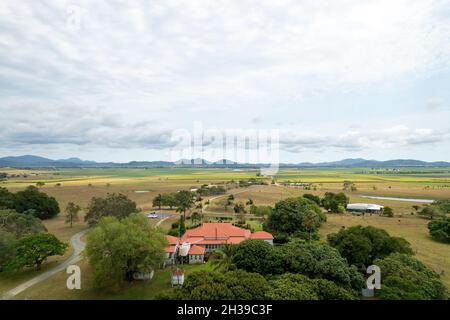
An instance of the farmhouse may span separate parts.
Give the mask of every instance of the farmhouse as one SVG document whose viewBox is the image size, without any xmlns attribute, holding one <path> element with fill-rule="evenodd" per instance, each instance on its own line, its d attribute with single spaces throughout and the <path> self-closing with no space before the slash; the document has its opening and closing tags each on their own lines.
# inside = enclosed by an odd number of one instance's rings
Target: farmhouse
<svg viewBox="0 0 450 320">
<path fill-rule="evenodd" d="M 238 244 L 243 241 L 250 239 L 258 239 L 273 244 L 273 237 L 270 233 L 262 231 L 253 233 L 249 230 L 237 227 L 230 223 L 204 223 L 200 226 L 189 230 L 179 239 L 175 237 L 167 236 L 170 245 L 166 249 L 166 264 L 173 264 L 178 256 L 185 262 L 190 264 L 203 263 L 206 256 L 215 250 L 222 248 L 226 244 Z"/>
<path fill-rule="evenodd" d="M 379 205 L 374 204 L 360 203 L 355 203 L 353 204 L 348 204 L 346 208 L 348 212 L 361 213 L 380 213 L 383 211 L 384 207 Z"/>
</svg>

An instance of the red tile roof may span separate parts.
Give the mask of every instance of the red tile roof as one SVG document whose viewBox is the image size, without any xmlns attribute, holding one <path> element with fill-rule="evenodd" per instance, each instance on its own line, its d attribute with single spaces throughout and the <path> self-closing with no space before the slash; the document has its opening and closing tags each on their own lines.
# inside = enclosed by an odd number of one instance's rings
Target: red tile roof
<svg viewBox="0 0 450 320">
<path fill-rule="evenodd" d="M 257 232 L 252 235 L 250 230 L 237 227 L 229 223 L 205 223 L 194 229 L 187 230 L 180 240 L 181 243 L 187 242 L 198 245 L 215 244 L 237 244 L 248 239 L 273 239 L 273 237 L 270 233 L 264 232 Z"/>
<path fill-rule="evenodd" d="M 263 231 L 259 231 L 251 234 L 251 239 L 261 239 L 268 240 L 272 240 L 275 238 L 270 233 Z"/>
<path fill-rule="evenodd" d="M 170 235 L 166 235 L 166 238 L 170 246 L 171 245 L 176 245 L 178 242 L 178 238 Z"/>
<path fill-rule="evenodd" d="M 168 253 L 172 253 L 176 252 L 176 246 L 168 246 L 166 247 L 165 248 L 165 252 Z"/>
<path fill-rule="evenodd" d="M 200 246 L 194 245 L 192 246 L 191 246 L 189 251 L 188 254 L 190 255 L 194 254 L 199 255 L 201 255 L 205 253 L 205 248 Z"/>
</svg>

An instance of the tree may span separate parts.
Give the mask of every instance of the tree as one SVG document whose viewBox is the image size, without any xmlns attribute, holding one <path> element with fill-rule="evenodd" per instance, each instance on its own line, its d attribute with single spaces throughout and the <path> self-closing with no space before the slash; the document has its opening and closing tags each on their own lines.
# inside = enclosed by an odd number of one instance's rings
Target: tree
<svg viewBox="0 0 450 320">
<path fill-rule="evenodd" d="M 280 261 L 275 259 L 274 260 L 275 254 L 273 246 L 266 242 L 261 240 L 247 240 L 240 243 L 236 248 L 232 257 L 232 261 L 236 266 L 238 268 L 243 269 L 249 272 L 254 272 L 262 274 L 274 274 L 282 272 L 281 270 L 276 270 L 276 268 L 272 268 L 272 263 L 276 263 Z"/>
<path fill-rule="evenodd" d="M 237 249 L 237 245 L 226 244 L 219 250 L 214 251 L 210 258 L 211 264 L 215 271 L 221 271 L 223 272 L 233 270 L 237 269 L 232 260 L 235 254 Z"/>
<path fill-rule="evenodd" d="M 78 205 L 76 205 L 72 202 L 69 202 L 67 206 L 66 205 L 65 213 L 66 211 L 65 223 L 70 223 L 70 227 L 72 228 L 73 224 L 73 222 L 77 222 L 79 219 L 78 214 L 81 209 L 82 208 Z"/>
<path fill-rule="evenodd" d="M 224 207 L 227 212 L 229 206 L 233 204 L 234 198 L 234 197 L 231 193 L 227 198 L 224 204 Z"/>
<path fill-rule="evenodd" d="M 42 220 L 51 218 L 57 215 L 60 211 L 58 203 L 54 197 L 49 197 L 46 193 L 39 191 L 35 186 L 28 186 L 25 190 L 17 192 L 14 197 L 14 208 L 17 212 L 22 213 L 28 210 L 34 210 L 34 215 L 38 218 Z"/>
<path fill-rule="evenodd" d="M 154 196 L 152 203 L 153 207 L 158 207 L 159 210 L 161 210 L 161 206 L 163 205 L 163 196 L 160 194 L 158 194 L 155 198 Z"/>
<path fill-rule="evenodd" d="M 86 214 L 84 219 L 91 226 L 96 224 L 103 217 L 110 216 L 115 217 L 119 219 L 124 219 L 132 213 L 137 212 L 137 207 L 135 202 L 129 199 L 126 195 L 113 193 L 107 195 L 106 198 L 93 197 L 90 202 L 88 206 Z"/>
<path fill-rule="evenodd" d="M 14 234 L 11 233 L 6 231 L 1 228 L 0 229 L 0 272 L 1 272 L 6 264 L 14 257 L 15 251 L 15 238 Z"/>
<path fill-rule="evenodd" d="M 47 233 L 36 233 L 24 237 L 18 240 L 15 246 L 15 256 L 11 261 L 9 265 L 10 269 L 20 269 L 26 267 L 35 267 L 37 271 L 40 270 L 42 264 L 48 257 L 56 255 L 62 255 L 66 252 L 68 245 L 57 239 L 54 235 Z"/>
<path fill-rule="evenodd" d="M 358 267 L 371 265 L 375 259 L 381 259 L 395 252 L 412 255 L 413 253 L 409 243 L 402 238 L 392 237 L 384 230 L 370 226 L 365 227 L 359 226 L 355 226 L 347 229 L 343 229 L 336 233 L 328 235 L 327 239 L 329 244 L 338 250 L 342 257 L 346 258 L 349 263 L 358 266 Z"/>
<path fill-rule="evenodd" d="M 19 213 L 13 210 L 0 210 L 0 228 L 14 235 L 14 237 L 19 238 L 30 234 L 47 231 L 45 227 L 42 223 L 40 219 L 36 218 L 32 212 L 26 211 L 23 213 Z"/>
<path fill-rule="evenodd" d="M 440 217 L 444 216 L 444 214 L 437 206 L 425 205 L 417 214 L 427 219 L 434 220 L 432 219 Z"/>
<path fill-rule="evenodd" d="M 252 199 L 250 197 L 246 203 L 246 205 L 251 205 L 249 206 L 254 205 L 254 203 Z"/>
<path fill-rule="evenodd" d="M 437 200 L 433 202 L 432 205 L 437 207 L 440 211 L 446 214 L 450 213 L 450 200 Z"/>
<path fill-rule="evenodd" d="M 201 221 L 202 217 L 202 215 L 195 211 L 195 212 L 192 213 L 191 218 L 193 224 L 196 221 Z"/>
<path fill-rule="evenodd" d="M 394 217 L 394 214 L 393 209 L 387 206 L 383 209 L 382 215 L 388 217 Z"/>
<path fill-rule="evenodd" d="M 446 243 L 450 243 L 450 217 L 444 217 L 439 219 L 431 221 L 428 223 L 428 227 L 430 234 L 431 237 L 436 240 L 442 242 Z"/>
<path fill-rule="evenodd" d="M 177 212 L 183 213 L 184 220 L 186 217 L 186 211 L 190 209 L 194 203 L 194 195 L 192 192 L 183 190 L 175 194 L 175 198 L 177 203 Z"/>
<path fill-rule="evenodd" d="M 121 220 L 114 217 L 105 217 L 101 219 L 96 227 L 87 236 L 86 254 L 93 272 L 94 278 L 94 287 L 99 288 L 105 288 L 113 290 L 119 288 L 126 280 L 131 281 L 133 277 L 133 272 L 150 272 L 163 262 L 164 258 L 164 249 L 167 244 L 164 234 L 159 230 L 149 225 L 145 217 L 139 214 L 133 214 Z"/>
<path fill-rule="evenodd" d="M 299 198 L 290 198 L 277 202 L 272 212 L 264 223 L 263 225 L 265 230 L 271 232 L 279 242 L 285 242 L 291 237 L 311 238 L 313 233 L 315 233 L 320 226 L 326 219 L 325 215 L 316 204 L 313 203 L 309 200 L 301 197 Z"/>
<path fill-rule="evenodd" d="M 237 214 L 241 213 L 245 213 L 246 212 L 245 207 L 243 203 L 239 202 L 240 203 L 236 203 L 234 207 L 234 212 Z"/>
<path fill-rule="evenodd" d="M 0 188 L 0 209 L 14 209 L 14 194 L 10 192 L 9 191 L 8 189 L 1 187 Z"/>
<path fill-rule="evenodd" d="M 174 289 L 173 291 L 161 294 L 156 298 L 161 299 L 194 300 L 261 300 L 265 299 L 266 294 L 270 289 L 268 282 L 264 277 L 256 273 L 249 273 L 242 270 L 236 270 L 223 273 L 215 271 L 194 271 L 187 277 L 183 285 Z"/>
<path fill-rule="evenodd" d="M 382 269 L 382 283 L 381 290 L 377 291 L 380 297 L 387 300 L 423 300 L 448 299 L 448 292 L 445 286 L 442 282 L 439 275 L 419 261 L 408 255 L 398 253 L 394 253 L 383 259 L 378 259 L 373 262 Z"/>
<path fill-rule="evenodd" d="M 319 196 L 316 196 L 312 194 L 303 194 L 303 197 L 307 199 L 308 199 L 313 202 L 317 205 L 320 205 L 321 204 L 321 200 Z"/>
<path fill-rule="evenodd" d="M 341 256 L 337 250 L 327 245 L 310 242 L 302 242 L 298 240 L 294 240 L 284 245 L 280 248 L 284 272 L 299 273 L 307 276 L 311 278 L 320 278 L 335 282 L 338 285 L 350 290 L 351 289 L 358 291 L 363 287 L 365 283 L 364 279 L 355 266 L 349 266 L 346 260 Z"/>
<path fill-rule="evenodd" d="M 181 216 L 179 222 L 179 235 L 182 236 L 186 231 L 185 220 L 184 216 Z"/>
<path fill-rule="evenodd" d="M 163 206 L 167 206 L 171 209 L 175 206 L 177 205 L 177 201 L 175 197 L 175 194 L 171 193 L 166 193 L 168 194 L 162 194 L 161 197 L 161 205 Z"/>
<path fill-rule="evenodd" d="M 275 300 L 354 300 L 355 296 L 349 291 L 340 287 L 333 282 L 323 279 L 312 279 L 300 274 L 296 274 L 286 273 L 269 282 L 272 288 L 266 295 L 268 299 Z"/>
<path fill-rule="evenodd" d="M 41 181 L 38 181 L 36 184 L 37 187 L 41 187 L 45 185 L 45 183 Z"/>
<path fill-rule="evenodd" d="M 323 199 L 322 200 L 322 204 L 325 209 L 338 213 L 339 211 L 339 205 L 341 205 L 345 207 L 349 203 L 349 199 L 345 194 L 341 192 L 336 194 L 331 192 L 326 192 Z"/>
</svg>

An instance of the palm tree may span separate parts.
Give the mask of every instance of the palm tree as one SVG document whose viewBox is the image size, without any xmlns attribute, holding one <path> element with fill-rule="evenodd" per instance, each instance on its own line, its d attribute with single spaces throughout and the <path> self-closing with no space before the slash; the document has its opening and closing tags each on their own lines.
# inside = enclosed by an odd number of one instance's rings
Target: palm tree
<svg viewBox="0 0 450 320">
<path fill-rule="evenodd" d="M 217 271 L 221 271 L 225 272 L 226 271 L 234 270 L 237 268 L 236 267 L 232 261 L 232 258 L 236 251 L 236 245 L 226 244 L 222 247 L 222 249 L 215 251 L 212 255 L 210 259 L 213 269 Z"/>
<path fill-rule="evenodd" d="M 194 203 L 194 196 L 192 192 L 183 190 L 175 194 L 175 196 L 177 204 L 177 212 L 183 213 L 184 220 L 186 217 L 186 211 L 190 209 Z"/>
</svg>

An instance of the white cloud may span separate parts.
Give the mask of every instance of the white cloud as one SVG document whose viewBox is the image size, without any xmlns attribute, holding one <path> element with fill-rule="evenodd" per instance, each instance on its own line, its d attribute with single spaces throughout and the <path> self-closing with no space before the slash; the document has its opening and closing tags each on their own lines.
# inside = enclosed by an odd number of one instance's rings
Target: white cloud
<svg viewBox="0 0 450 320">
<path fill-rule="evenodd" d="M 189 126 L 194 117 L 204 117 L 206 112 L 226 115 L 219 121 L 231 123 L 245 110 L 261 111 L 262 116 L 253 117 L 255 123 L 268 120 L 263 111 L 272 110 L 287 101 L 330 92 L 347 92 L 371 86 L 391 87 L 402 81 L 425 77 L 436 71 L 448 70 L 450 63 L 450 19 L 444 13 L 449 1 L 430 0 L 364 1 L 351 0 L 320 3 L 316 1 L 184 1 L 174 0 L 115 2 L 105 1 L 80 1 L 75 5 L 65 1 L 47 1 L 45 7 L 36 2 L 4 0 L 0 4 L 0 107 L 3 145 L 65 144 L 119 147 L 129 144 L 159 148 L 172 144 L 168 133 L 175 127 Z M 373 132 L 360 133 L 359 129 L 334 135 L 287 136 L 285 150 L 297 151 L 303 148 L 348 148 L 354 150 L 369 147 L 387 147 L 443 140 L 436 130 L 429 132 L 407 126 Z M 80 27 L 73 29 L 73 11 L 68 10 L 71 6 L 79 9 L 75 21 Z M 428 109 L 437 108 L 437 103 L 429 102 Z"/>
</svg>

